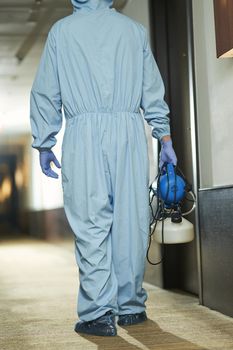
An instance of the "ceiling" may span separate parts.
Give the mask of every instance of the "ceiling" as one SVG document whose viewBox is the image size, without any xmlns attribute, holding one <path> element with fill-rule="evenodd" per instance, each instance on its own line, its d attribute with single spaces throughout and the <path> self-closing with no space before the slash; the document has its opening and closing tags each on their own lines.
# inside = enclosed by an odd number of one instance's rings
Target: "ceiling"
<svg viewBox="0 0 233 350">
<path fill-rule="evenodd" d="M 47 34 L 52 24 L 59 19 L 72 13 L 72 8 L 70 0 L 0 0 L 0 75 L 4 67 L 3 66 L 23 61 L 35 44 L 39 38 L 44 38 Z M 127 2 L 127 0 L 115 0 L 114 5 L 119 11 Z"/>
<path fill-rule="evenodd" d="M 0 0 L 0 65 L 5 65 L 9 59 L 11 61 L 13 60 L 22 61 L 39 38 L 46 35 L 52 24 L 60 18 L 65 16 L 72 12 L 72 8 L 69 0 L 46 0 L 42 1 L 28 0 Z"/>
</svg>

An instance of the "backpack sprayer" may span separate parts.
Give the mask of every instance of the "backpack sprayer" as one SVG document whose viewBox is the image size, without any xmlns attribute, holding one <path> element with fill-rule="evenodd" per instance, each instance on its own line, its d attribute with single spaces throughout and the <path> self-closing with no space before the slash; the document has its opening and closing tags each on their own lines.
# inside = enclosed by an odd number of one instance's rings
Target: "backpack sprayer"
<svg viewBox="0 0 233 350">
<path fill-rule="evenodd" d="M 192 190 L 192 186 L 188 183 L 180 169 L 172 164 L 168 163 L 163 165 L 162 169 L 157 176 L 149 188 L 150 205 L 151 213 L 149 243 L 147 253 L 147 259 L 150 264 L 157 265 L 163 261 L 164 255 L 163 253 L 160 261 L 155 263 L 150 260 L 149 255 L 149 251 L 151 244 L 152 236 L 154 235 L 155 240 L 162 245 L 167 244 L 185 243 L 194 240 L 194 229 L 193 224 L 183 217 L 192 212 L 195 208 L 196 197 Z M 182 213 L 182 207 L 185 200 L 193 203 L 192 208 L 187 211 Z"/>
</svg>

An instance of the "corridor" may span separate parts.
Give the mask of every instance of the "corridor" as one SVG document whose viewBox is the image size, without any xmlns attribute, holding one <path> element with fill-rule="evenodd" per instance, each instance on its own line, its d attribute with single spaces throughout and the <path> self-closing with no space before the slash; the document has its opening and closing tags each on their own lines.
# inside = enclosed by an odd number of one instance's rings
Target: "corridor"
<svg viewBox="0 0 233 350">
<path fill-rule="evenodd" d="M 149 319 L 143 324 L 130 327 L 126 329 L 118 327 L 118 336 L 107 338 L 77 335 L 73 330 L 76 319 L 76 301 L 78 285 L 78 273 L 74 256 L 72 241 L 67 240 L 50 243 L 39 240 L 1 240 L 0 251 L 0 350 L 70 350 L 83 349 L 87 350 L 136 349 L 196 350 L 201 349 L 223 350 L 228 349 L 233 349 L 233 319 L 222 314 L 199 305 L 197 297 L 178 291 L 166 291 L 148 284 L 144 285 L 149 293 L 147 309 Z"/>
</svg>

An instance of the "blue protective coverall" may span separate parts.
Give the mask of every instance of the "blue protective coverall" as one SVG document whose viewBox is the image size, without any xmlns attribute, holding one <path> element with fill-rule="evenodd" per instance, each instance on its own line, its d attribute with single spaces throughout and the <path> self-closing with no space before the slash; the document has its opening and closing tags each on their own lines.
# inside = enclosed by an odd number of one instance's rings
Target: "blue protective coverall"
<svg viewBox="0 0 233 350">
<path fill-rule="evenodd" d="M 50 30 L 31 92 L 31 126 L 34 139 L 32 146 L 37 149 L 52 148 L 56 142 L 55 136 L 62 127 L 62 106 L 63 106 L 66 124 L 62 147 L 62 182 L 64 198 L 64 208 L 69 222 L 75 235 L 75 250 L 77 263 L 79 268 L 80 284 L 78 299 L 78 315 L 81 320 L 88 321 L 96 318 L 111 310 L 120 315 L 145 311 L 146 291 L 142 288 L 149 229 L 149 207 L 148 203 L 149 169 L 148 152 L 143 117 L 152 127 L 152 136 L 159 139 L 170 133 L 168 113 L 169 109 L 164 100 L 164 86 L 157 66 L 152 54 L 146 29 L 140 24 L 115 10 L 110 0 L 72 0 L 74 10 L 73 14 L 58 21 Z"/>
</svg>

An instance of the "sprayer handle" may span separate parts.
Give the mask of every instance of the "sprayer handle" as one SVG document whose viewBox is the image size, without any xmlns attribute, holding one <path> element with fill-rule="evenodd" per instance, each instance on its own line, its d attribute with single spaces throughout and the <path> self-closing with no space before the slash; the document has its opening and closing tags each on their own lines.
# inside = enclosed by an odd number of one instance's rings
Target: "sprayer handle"
<svg viewBox="0 0 233 350">
<path fill-rule="evenodd" d="M 175 175 L 175 171 L 173 163 L 167 163 L 167 171 L 169 175 Z"/>
</svg>

